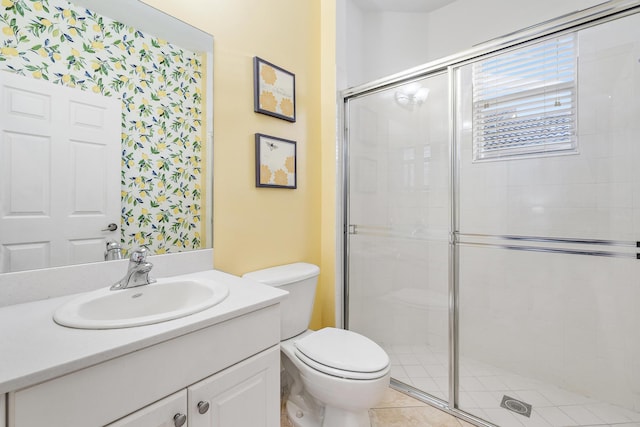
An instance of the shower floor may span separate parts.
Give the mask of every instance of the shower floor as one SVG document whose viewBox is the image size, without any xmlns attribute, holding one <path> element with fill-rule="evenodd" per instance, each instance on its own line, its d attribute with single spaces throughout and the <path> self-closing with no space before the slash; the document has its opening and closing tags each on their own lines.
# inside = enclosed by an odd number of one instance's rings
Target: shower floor
<svg viewBox="0 0 640 427">
<path fill-rule="evenodd" d="M 558 427 L 593 426 L 604 427 L 609 426 L 640 427 L 640 413 L 589 398 L 582 395 L 570 392 L 556 386 L 531 379 L 477 361 L 461 358 L 459 406 L 463 411 L 503 427 Z M 448 354 L 425 345 L 382 345 L 390 356 L 392 367 L 392 378 L 444 400 L 448 400 Z M 500 407 L 504 394 L 532 405 L 531 417 L 528 418 Z"/>
</svg>

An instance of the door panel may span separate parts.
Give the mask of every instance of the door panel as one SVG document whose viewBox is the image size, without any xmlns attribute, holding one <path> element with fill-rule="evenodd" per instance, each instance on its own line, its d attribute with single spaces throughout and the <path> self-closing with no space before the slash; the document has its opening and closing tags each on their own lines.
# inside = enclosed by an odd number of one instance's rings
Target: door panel
<svg viewBox="0 0 640 427">
<path fill-rule="evenodd" d="M 393 378 L 444 400 L 448 399 L 448 256 L 449 210 L 448 83 L 446 75 L 440 74 L 353 99 L 349 101 L 349 148 L 348 229 L 348 328 L 369 337 L 384 347 L 391 357 Z"/>
<path fill-rule="evenodd" d="M 280 365 L 280 350 L 279 345 L 262 352 L 188 388 L 189 414 L 189 427 L 279 427 L 280 423 L 279 403 Z M 201 402 L 208 403 L 210 409 L 200 412 L 197 405 Z"/>
<path fill-rule="evenodd" d="M 0 117 L 0 160 L 1 164 L 0 207 L 0 272 L 6 272 L 103 260 L 106 240 L 120 240 L 120 231 L 103 231 L 109 223 L 120 224 L 120 100 L 7 73 L 0 73 L 0 96 L 2 100 L 2 113 Z"/>
</svg>

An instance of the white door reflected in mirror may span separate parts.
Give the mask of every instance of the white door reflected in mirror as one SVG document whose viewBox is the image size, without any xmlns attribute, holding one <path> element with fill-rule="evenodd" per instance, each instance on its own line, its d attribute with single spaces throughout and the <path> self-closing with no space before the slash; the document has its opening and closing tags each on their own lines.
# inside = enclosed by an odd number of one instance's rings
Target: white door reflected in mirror
<svg viewBox="0 0 640 427">
<path fill-rule="evenodd" d="M 121 103 L 119 99 L 82 91 L 41 80 L 36 80 L 6 72 L 0 72 L 0 156 L 2 163 L 0 170 L 0 198 L 2 205 L 0 220 L 0 272 L 11 272 L 104 260 L 106 240 L 119 240 L 116 223 L 120 223 L 120 137 Z"/>
</svg>

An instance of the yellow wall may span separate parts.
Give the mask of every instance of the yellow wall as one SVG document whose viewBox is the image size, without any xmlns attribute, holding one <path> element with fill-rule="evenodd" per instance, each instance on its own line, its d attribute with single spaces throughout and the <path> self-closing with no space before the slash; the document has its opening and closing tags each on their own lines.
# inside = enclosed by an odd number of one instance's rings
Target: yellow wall
<svg viewBox="0 0 640 427">
<path fill-rule="evenodd" d="M 298 261 L 312 262 L 320 266 L 321 274 L 311 327 L 317 328 L 334 324 L 335 223 L 335 0 L 194 0 L 179 2 L 172 0 L 144 0 L 149 4 L 214 35 L 214 207 L 214 262 L 217 269 L 239 275 L 252 270 Z M 253 112 L 253 75 L 252 60 L 255 55 L 296 74 L 296 122 L 292 123 Z M 297 190 L 255 188 L 254 164 L 255 160 L 254 133 L 261 133 L 297 141 Z"/>
<path fill-rule="evenodd" d="M 336 82 L 336 1 L 320 0 L 321 4 L 320 18 L 321 22 L 320 70 L 321 74 L 320 108 L 321 134 L 321 230 L 321 259 L 322 275 L 316 298 L 317 303 L 312 322 L 312 326 L 335 326 L 335 298 L 336 216 L 336 104 L 337 87 Z"/>
</svg>

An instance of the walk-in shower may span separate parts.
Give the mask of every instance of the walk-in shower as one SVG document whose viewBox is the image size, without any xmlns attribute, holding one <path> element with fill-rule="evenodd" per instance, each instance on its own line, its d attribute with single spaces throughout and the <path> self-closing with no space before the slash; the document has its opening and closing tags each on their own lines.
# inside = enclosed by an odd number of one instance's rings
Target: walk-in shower
<svg viewBox="0 0 640 427">
<path fill-rule="evenodd" d="M 381 344 L 392 357 L 394 386 L 482 426 L 639 426 L 640 418 L 640 182 L 640 18 L 638 2 L 615 2 L 540 27 L 439 63 L 344 92 L 345 134 L 345 323 L 348 328 L 364 334 Z"/>
</svg>

